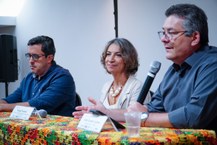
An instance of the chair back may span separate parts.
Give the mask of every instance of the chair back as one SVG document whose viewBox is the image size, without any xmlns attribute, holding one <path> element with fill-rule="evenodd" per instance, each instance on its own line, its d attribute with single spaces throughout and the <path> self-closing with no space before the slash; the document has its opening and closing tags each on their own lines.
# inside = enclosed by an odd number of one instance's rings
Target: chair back
<svg viewBox="0 0 217 145">
<path fill-rule="evenodd" d="M 82 104 L 82 102 L 79 94 L 77 92 L 76 95 L 76 106 L 81 106 Z"/>
</svg>

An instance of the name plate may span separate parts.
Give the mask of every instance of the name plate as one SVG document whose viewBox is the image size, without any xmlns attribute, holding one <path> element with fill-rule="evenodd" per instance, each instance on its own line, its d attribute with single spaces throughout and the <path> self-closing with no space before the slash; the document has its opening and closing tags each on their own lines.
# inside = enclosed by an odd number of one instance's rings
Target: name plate
<svg viewBox="0 0 217 145">
<path fill-rule="evenodd" d="M 15 106 L 15 107 L 12 112 L 10 116 L 11 119 L 16 119 L 29 120 L 30 116 L 31 116 L 34 109 L 33 107 L 18 106 Z"/>
<path fill-rule="evenodd" d="M 108 118 L 109 117 L 102 115 L 104 116 L 100 115 L 95 115 L 90 113 L 86 113 L 82 116 L 81 120 L 80 120 L 78 125 L 77 128 L 80 129 L 86 130 L 98 133 L 100 133 L 104 125 Z"/>
</svg>

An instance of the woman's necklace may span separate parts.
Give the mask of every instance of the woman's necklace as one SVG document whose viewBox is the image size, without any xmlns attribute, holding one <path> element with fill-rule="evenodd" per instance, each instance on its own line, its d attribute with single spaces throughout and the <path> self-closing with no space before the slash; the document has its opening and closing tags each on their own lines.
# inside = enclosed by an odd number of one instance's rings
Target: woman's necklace
<svg viewBox="0 0 217 145">
<path fill-rule="evenodd" d="M 115 91 L 113 85 L 110 89 L 109 94 L 110 97 L 111 95 L 113 102 L 115 102 L 115 98 L 119 95 L 122 89 L 122 86 L 119 86 Z"/>
</svg>

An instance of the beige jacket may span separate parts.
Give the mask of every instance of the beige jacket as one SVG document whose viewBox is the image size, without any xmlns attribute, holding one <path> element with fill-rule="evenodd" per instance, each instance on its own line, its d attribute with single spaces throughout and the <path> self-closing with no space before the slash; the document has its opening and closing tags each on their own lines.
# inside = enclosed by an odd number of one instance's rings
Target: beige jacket
<svg viewBox="0 0 217 145">
<path fill-rule="evenodd" d="M 114 109 L 125 109 L 130 105 L 136 101 L 142 88 L 143 83 L 134 77 L 136 76 L 130 76 L 127 81 L 123 88 L 121 93 L 117 101 L 116 107 L 118 107 Z M 100 98 L 100 102 L 103 103 L 103 102 L 108 100 L 106 100 L 107 98 L 108 92 L 113 82 L 114 81 L 110 81 L 106 83 L 105 84 L 102 89 L 102 94 Z M 149 102 L 151 98 L 150 93 L 149 93 L 146 98 L 144 102 L 145 103 Z"/>
</svg>

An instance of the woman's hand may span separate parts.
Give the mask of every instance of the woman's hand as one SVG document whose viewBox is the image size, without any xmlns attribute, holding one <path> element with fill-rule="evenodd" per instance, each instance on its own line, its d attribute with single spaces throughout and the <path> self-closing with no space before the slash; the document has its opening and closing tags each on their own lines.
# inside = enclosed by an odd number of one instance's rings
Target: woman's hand
<svg viewBox="0 0 217 145">
<path fill-rule="evenodd" d="M 94 105 L 90 106 L 89 105 L 89 109 L 88 112 L 91 108 L 92 109 L 98 110 L 104 113 L 105 114 L 106 114 L 106 110 L 107 110 L 103 105 L 101 102 L 98 102 L 94 99 L 90 97 L 88 98 L 89 102 L 90 102 Z"/>
<path fill-rule="evenodd" d="M 78 110 L 72 113 L 72 114 L 74 117 L 75 118 L 80 119 L 83 115 L 83 114 L 88 112 L 88 110 L 89 110 L 87 106 L 78 106 L 74 109 Z"/>
<path fill-rule="evenodd" d="M 82 118 L 83 114 L 89 112 L 90 109 L 93 109 L 98 110 L 106 114 L 106 109 L 103 105 L 102 103 L 98 102 L 94 99 L 91 97 L 89 97 L 88 100 L 92 105 L 90 106 L 78 106 L 74 109 L 78 110 L 72 113 L 73 116 L 75 116 L 73 117 L 78 119 Z"/>
</svg>

